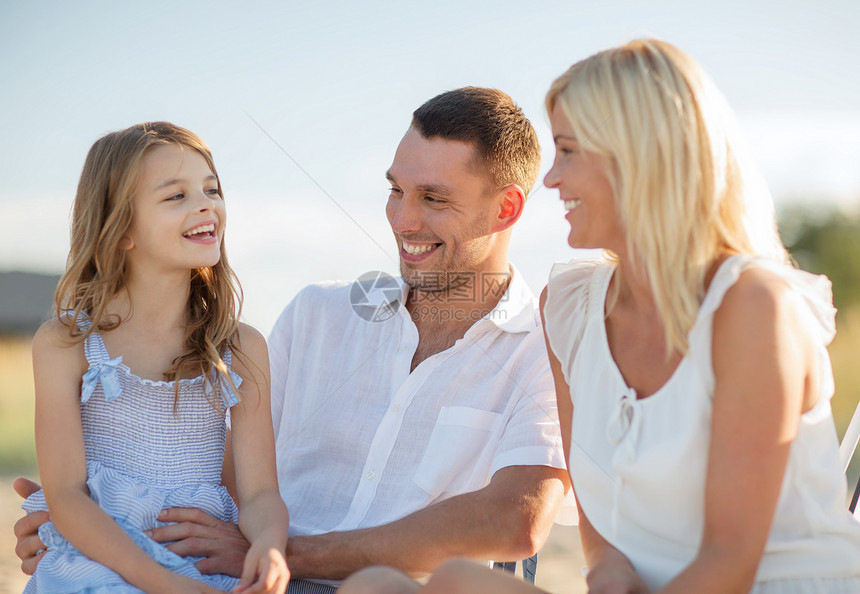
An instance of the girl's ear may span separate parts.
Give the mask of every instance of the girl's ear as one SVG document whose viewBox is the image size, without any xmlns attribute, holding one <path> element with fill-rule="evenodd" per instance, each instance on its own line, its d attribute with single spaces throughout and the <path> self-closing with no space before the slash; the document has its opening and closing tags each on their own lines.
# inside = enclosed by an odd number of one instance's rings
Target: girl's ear
<svg viewBox="0 0 860 594">
<path fill-rule="evenodd" d="M 134 241 L 130 236 L 126 234 L 120 240 L 118 245 L 119 249 L 123 250 L 128 251 L 134 248 Z"/>
</svg>

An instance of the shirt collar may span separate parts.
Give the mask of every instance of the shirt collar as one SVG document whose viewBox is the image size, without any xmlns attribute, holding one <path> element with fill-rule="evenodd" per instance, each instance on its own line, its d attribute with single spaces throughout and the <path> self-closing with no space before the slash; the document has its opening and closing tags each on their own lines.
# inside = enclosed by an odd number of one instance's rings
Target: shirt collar
<svg viewBox="0 0 860 594">
<path fill-rule="evenodd" d="M 493 322 L 500 330 L 511 333 L 528 332 L 534 330 L 539 324 L 537 313 L 537 301 L 533 293 L 515 266 L 510 264 L 512 279 L 506 291 L 495 307 L 484 319 Z"/>
</svg>

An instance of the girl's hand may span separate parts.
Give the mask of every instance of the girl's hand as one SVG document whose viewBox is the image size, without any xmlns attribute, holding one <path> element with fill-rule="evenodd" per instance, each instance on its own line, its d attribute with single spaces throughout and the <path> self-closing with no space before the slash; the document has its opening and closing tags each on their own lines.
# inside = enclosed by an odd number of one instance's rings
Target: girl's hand
<svg viewBox="0 0 860 594">
<path fill-rule="evenodd" d="M 246 555 L 241 581 L 232 592 L 249 594 L 253 593 L 283 594 L 289 582 L 290 574 L 283 551 L 278 548 L 255 542 Z"/>
</svg>

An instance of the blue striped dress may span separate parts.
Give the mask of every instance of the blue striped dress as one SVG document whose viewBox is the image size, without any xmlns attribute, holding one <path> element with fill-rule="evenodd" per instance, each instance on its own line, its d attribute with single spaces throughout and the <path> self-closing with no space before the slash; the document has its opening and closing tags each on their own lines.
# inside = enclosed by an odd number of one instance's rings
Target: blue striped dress
<svg viewBox="0 0 860 594">
<path fill-rule="evenodd" d="M 89 369 L 83 377 L 80 409 L 86 454 L 87 482 L 91 497 L 109 514 L 140 547 L 159 563 L 177 573 L 200 580 L 215 588 L 229 591 L 238 583 L 238 579 L 222 575 L 201 575 L 193 565 L 200 558 L 178 556 L 146 536 L 143 531 L 163 524 L 155 519 L 162 509 L 175 506 L 198 508 L 224 521 L 237 521 L 238 509 L 220 482 L 226 431 L 224 410 L 218 411 L 211 405 L 204 388 L 204 376 L 179 380 L 179 406 L 174 410 L 174 382 L 144 380 L 134 375 L 119 357 L 111 359 L 99 334 L 93 333 L 84 342 Z M 140 592 L 111 570 L 81 554 L 48 522 L 40 527 L 39 534 L 47 549 L 23 593 L 110 592 Z M 39 491 L 28 498 L 23 505 L 27 513 L 47 509 L 43 492 Z M 238 396 L 222 381 L 223 403 L 227 409 L 238 402 Z M 231 370 L 232 381 L 238 387 L 242 379 Z M 230 351 L 224 359 L 230 365 Z"/>
</svg>

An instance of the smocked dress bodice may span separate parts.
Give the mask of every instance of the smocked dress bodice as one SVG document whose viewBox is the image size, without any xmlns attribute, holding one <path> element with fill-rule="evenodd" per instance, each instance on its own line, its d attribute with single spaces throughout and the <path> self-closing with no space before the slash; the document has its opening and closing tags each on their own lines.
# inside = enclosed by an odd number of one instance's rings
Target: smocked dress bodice
<svg viewBox="0 0 860 594">
<path fill-rule="evenodd" d="M 711 355 L 713 317 L 725 294 L 748 267 L 764 267 L 778 274 L 803 300 L 809 324 L 818 348 L 822 372 L 819 401 L 803 414 L 792 446 L 766 549 L 760 563 L 753 592 L 860 592 L 860 525 L 846 509 L 846 481 L 838 460 L 838 444 L 829 403 L 834 391 L 827 347 L 835 332 L 829 280 L 771 262 L 736 255 L 723 262 L 713 278 L 688 336 L 688 351 L 668 381 L 655 393 L 641 400 L 626 383 L 610 352 L 605 323 L 605 301 L 615 265 L 605 260 L 580 260 L 556 266 L 550 279 L 545 310 L 547 337 L 568 383 L 573 406 L 569 468 L 580 507 L 596 530 L 626 556 L 652 590 L 665 585 L 695 558 L 703 534 L 705 485 L 715 379 Z"/>
<path fill-rule="evenodd" d="M 143 531 L 162 524 L 155 519 L 161 510 L 170 507 L 196 507 L 224 521 L 238 521 L 237 509 L 226 489 L 220 485 L 226 433 L 225 410 L 239 401 L 229 384 L 212 374 L 212 382 L 219 382 L 222 396 L 217 402 L 201 376 L 180 381 L 177 401 L 174 382 L 146 380 L 138 377 L 122 362 L 122 356 L 111 358 L 99 333 L 93 333 L 84 341 L 88 368 L 82 379 L 80 408 L 87 467 L 87 483 L 92 499 L 113 518 L 139 546 L 158 562 L 175 572 L 207 582 L 211 586 L 231 590 L 239 580 L 223 575 L 202 576 L 193 565 L 199 558 L 179 557 L 145 535 Z M 49 522 L 40 527 L 39 534 L 47 549 L 24 592 L 139 592 L 111 570 L 82 556 Z M 23 507 L 29 512 L 47 509 L 43 493 L 39 491 L 26 500 Z M 237 388 L 241 383 L 241 378 L 231 370 L 231 378 Z M 230 351 L 224 360 L 230 366 Z"/>
</svg>

